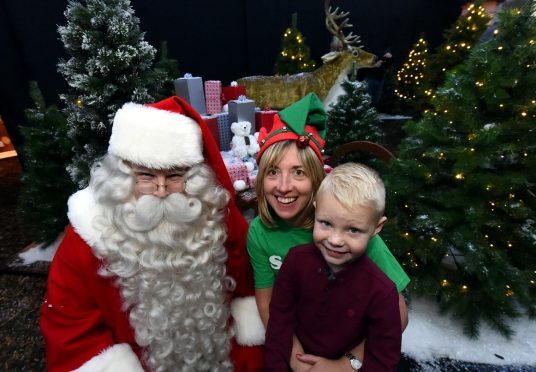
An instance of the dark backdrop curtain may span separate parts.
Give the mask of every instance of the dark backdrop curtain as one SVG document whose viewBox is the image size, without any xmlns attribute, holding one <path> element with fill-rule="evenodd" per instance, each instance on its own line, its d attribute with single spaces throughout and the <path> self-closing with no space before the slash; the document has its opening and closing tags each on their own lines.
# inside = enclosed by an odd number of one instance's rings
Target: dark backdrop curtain
<svg viewBox="0 0 536 372">
<path fill-rule="evenodd" d="M 325 28 L 323 0 L 238 0 L 216 1 L 194 0 L 132 0 L 132 5 L 141 22 L 141 29 L 146 32 L 146 40 L 159 50 L 162 41 L 168 41 L 169 57 L 177 59 L 182 73 L 188 72 L 205 80 L 212 79 L 221 80 L 225 85 L 240 77 L 257 74 L 271 74 L 280 47 L 283 30 L 291 24 L 291 13 L 298 12 L 298 26 L 311 50 L 312 56 L 319 66 L 321 56 L 329 51 L 331 36 Z M 45 1 L 27 0 L 0 0 L 0 112 L 16 146 L 22 143 L 17 127 L 24 122 L 23 110 L 32 105 L 28 95 L 28 81 L 37 80 L 48 104 L 59 104 L 58 94 L 67 91 L 66 83 L 56 70 L 58 59 L 66 56 L 57 32 L 57 26 L 67 23 L 63 14 L 68 1 L 52 0 Z M 462 0 L 334 0 L 331 5 L 349 11 L 355 34 L 360 34 L 366 50 L 378 54 L 390 46 L 395 64 L 403 62 L 411 46 L 420 35 L 424 33 L 432 47 L 440 42 L 442 32 L 460 15 Z"/>
</svg>

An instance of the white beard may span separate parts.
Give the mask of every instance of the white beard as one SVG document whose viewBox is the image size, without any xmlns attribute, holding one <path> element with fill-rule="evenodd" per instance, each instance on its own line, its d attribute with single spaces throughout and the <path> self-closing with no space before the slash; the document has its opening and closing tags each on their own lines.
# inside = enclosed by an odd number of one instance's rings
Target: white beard
<svg viewBox="0 0 536 372">
<path fill-rule="evenodd" d="M 226 237 L 221 206 L 209 206 L 199 198 L 176 193 L 162 199 L 152 196 L 148 196 L 112 207 L 105 207 L 105 214 L 96 220 L 104 233 L 97 253 L 106 263 L 100 271 L 100 275 L 117 277 L 117 283 L 124 302 L 124 310 L 129 310 L 129 320 L 135 332 L 136 342 L 145 349 L 145 362 L 154 371 L 232 371 L 232 365 L 229 359 L 230 345 L 230 335 L 227 329 L 229 310 L 225 300 L 225 293 L 232 285 L 225 273 L 226 252 L 223 243 Z"/>
</svg>

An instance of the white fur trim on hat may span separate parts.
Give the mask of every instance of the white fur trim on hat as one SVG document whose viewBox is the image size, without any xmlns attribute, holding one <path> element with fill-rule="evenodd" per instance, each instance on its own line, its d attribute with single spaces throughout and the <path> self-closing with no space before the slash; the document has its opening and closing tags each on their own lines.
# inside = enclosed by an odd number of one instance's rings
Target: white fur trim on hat
<svg viewBox="0 0 536 372">
<path fill-rule="evenodd" d="M 126 103 L 115 115 L 110 139 L 108 152 L 133 163 L 155 169 L 164 169 L 176 167 L 188 167 L 203 161 L 203 147 L 201 130 L 197 122 L 185 115 L 134 103 Z"/>
<path fill-rule="evenodd" d="M 263 345 L 265 340 L 265 328 L 260 316 L 255 299 L 252 295 L 248 297 L 234 299 L 231 303 L 231 313 L 234 320 L 234 326 L 235 337 L 238 344 L 248 346 Z"/>
<path fill-rule="evenodd" d="M 130 345 L 124 343 L 122 344 L 117 344 L 102 351 L 102 352 L 86 362 L 80 367 L 73 371 L 78 372 L 114 372 L 118 371 L 141 372 L 145 372 L 136 354 L 131 349 Z"/>
</svg>

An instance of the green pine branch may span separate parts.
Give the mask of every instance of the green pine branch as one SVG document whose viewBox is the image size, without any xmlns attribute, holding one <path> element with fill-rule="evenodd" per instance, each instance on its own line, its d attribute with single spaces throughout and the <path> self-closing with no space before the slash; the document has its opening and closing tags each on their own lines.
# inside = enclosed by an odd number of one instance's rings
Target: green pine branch
<svg viewBox="0 0 536 372">
<path fill-rule="evenodd" d="M 57 239 L 68 223 L 67 214 L 67 199 L 76 188 L 66 171 L 66 167 L 72 156 L 71 148 L 72 144 L 67 134 L 68 130 L 66 119 L 58 108 L 54 106 L 47 107 L 36 82 L 30 82 L 30 94 L 34 102 L 35 107 L 26 110 L 27 125 L 22 128 L 25 144 L 24 148 L 25 170 L 23 175 L 21 192 L 18 202 L 17 214 L 22 226 L 24 226 L 32 239 L 46 247 Z"/>
</svg>

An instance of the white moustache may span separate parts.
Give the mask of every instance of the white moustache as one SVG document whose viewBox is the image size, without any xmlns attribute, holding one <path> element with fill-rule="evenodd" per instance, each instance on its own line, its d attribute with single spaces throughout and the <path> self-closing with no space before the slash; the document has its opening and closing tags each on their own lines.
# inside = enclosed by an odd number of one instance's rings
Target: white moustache
<svg viewBox="0 0 536 372">
<path fill-rule="evenodd" d="M 134 201 L 128 203 L 123 206 L 122 210 L 127 227 L 137 232 L 144 232 L 152 230 L 158 226 L 162 221 L 166 221 L 174 225 L 189 224 L 197 220 L 202 212 L 202 204 L 199 199 L 187 196 L 181 193 L 173 193 L 165 198 L 161 198 L 151 195 L 145 195 Z"/>
</svg>

